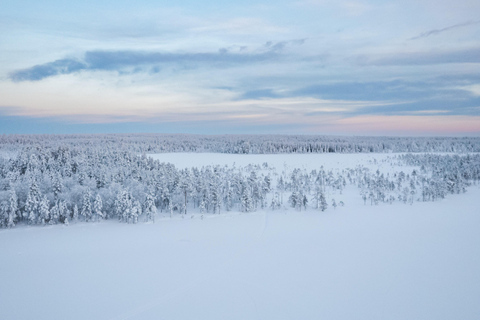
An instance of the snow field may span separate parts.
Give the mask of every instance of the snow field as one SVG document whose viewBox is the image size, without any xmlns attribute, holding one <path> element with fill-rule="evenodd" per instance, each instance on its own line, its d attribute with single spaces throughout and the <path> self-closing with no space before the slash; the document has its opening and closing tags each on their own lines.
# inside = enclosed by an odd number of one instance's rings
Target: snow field
<svg viewBox="0 0 480 320">
<path fill-rule="evenodd" d="M 251 164 L 261 166 L 266 162 L 270 168 L 276 168 L 277 174 L 286 169 L 290 171 L 295 168 L 304 169 L 308 171 L 317 170 L 322 166 L 326 169 L 333 169 L 340 170 L 350 168 L 354 169 L 356 166 L 361 165 L 372 170 L 380 170 L 387 173 L 384 169 L 389 170 L 393 167 L 399 167 L 395 162 L 393 165 L 391 160 L 396 156 L 401 154 L 377 153 L 365 153 L 343 154 L 336 153 L 316 154 L 231 154 L 209 153 L 162 153 L 148 155 L 156 160 L 163 162 L 172 163 L 179 169 L 184 169 L 193 167 L 212 166 L 216 165 L 234 167 L 245 167 Z M 405 167 L 400 170 L 413 170 L 413 167 Z"/>
</svg>

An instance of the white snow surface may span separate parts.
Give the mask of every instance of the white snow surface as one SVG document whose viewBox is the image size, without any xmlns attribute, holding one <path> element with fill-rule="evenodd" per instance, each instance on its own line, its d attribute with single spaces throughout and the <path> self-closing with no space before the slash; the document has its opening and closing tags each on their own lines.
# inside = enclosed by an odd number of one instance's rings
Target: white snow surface
<svg viewBox="0 0 480 320">
<path fill-rule="evenodd" d="M 322 165 L 326 169 L 343 169 L 350 168 L 354 169 L 358 164 L 374 170 L 389 166 L 391 161 L 395 155 L 400 155 L 401 153 L 396 154 L 384 153 L 365 153 L 343 154 L 337 153 L 315 154 L 242 154 L 199 153 L 162 153 L 148 155 L 162 162 L 173 163 L 178 168 L 182 169 L 194 167 L 210 166 L 214 165 L 244 167 L 250 164 L 257 165 L 261 165 L 266 162 L 270 167 L 274 167 L 279 170 L 298 168 L 309 170 L 318 170 Z"/>
<path fill-rule="evenodd" d="M 171 218 L 160 214 L 155 223 L 123 224 L 113 221 L 97 223 L 78 223 L 67 226 L 21 226 L 8 230 L 0 230 L 0 319 L 306 319 L 477 319 L 480 314 L 480 211 L 479 206 L 480 186 L 471 186 L 466 194 L 450 195 L 442 201 L 372 206 L 364 204 L 355 188 L 348 187 L 342 196 L 346 206 L 321 212 L 311 209 L 299 212 L 293 209 L 247 213 L 236 212 L 181 218 L 179 214 Z M 207 161 L 222 165 L 223 154 L 209 160 L 197 154 L 175 156 L 177 167 L 202 166 Z M 291 158 L 298 155 L 281 155 L 275 164 L 263 154 L 258 161 L 272 163 L 279 169 L 289 160 L 288 166 L 299 167 Z M 356 155 L 338 155 L 340 160 L 323 162 L 345 166 L 340 161 L 343 156 L 349 167 L 355 167 Z M 236 156 L 236 165 L 244 165 L 253 161 L 242 162 L 244 156 Z"/>
</svg>

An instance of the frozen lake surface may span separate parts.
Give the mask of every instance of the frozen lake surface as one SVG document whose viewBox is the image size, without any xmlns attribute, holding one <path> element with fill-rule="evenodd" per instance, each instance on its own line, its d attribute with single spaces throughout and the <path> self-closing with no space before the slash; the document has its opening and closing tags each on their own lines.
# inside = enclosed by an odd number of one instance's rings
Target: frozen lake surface
<svg viewBox="0 0 480 320">
<path fill-rule="evenodd" d="M 174 163 L 177 168 L 183 168 L 199 167 L 213 165 L 222 165 L 244 167 L 250 164 L 262 166 L 266 162 L 270 167 L 274 167 L 278 170 L 283 170 L 285 166 L 290 169 L 297 168 L 310 170 L 319 169 L 322 165 L 326 169 L 337 169 L 354 168 L 358 165 L 362 165 L 374 169 L 381 168 L 391 164 L 388 160 L 393 158 L 396 154 L 378 153 L 366 153 L 344 154 L 335 153 L 315 154 L 230 154 L 208 153 L 162 153 L 148 155 L 162 162 Z"/>
</svg>

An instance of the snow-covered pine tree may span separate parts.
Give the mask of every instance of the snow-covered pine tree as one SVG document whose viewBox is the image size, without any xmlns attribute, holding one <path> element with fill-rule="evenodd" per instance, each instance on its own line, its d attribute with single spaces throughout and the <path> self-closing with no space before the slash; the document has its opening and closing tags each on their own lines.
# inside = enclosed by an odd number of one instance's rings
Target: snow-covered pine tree
<svg viewBox="0 0 480 320">
<path fill-rule="evenodd" d="M 144 204 L 144 211 L 146 215 L 146 219 L 147 221 L 152 220 L 154 223 L 155 221 L 155 217 L 157 209 L 155 205 L 154 199 L 152 195 L 149 192 L 146 196 L 146 198 Z"/>
<path fill-rule="evenodd" d="M 74 204 L 72 211 L 72 221 L 76 221 L 78 220 L 79 212 L 77 204 Z"/>
<path fill-rule="evenodd" d="M 254 207 L 253 206 L 252 198 L 251 198 L 249 189 L 247 185 L 247 183 L 245 183 L 245 185 L 243 188 L 242 194 L 241 197 L 241 201 L 242 211 L 245 212 L 249 212 L 253 211 Z"/>
<path fill-rule="evenodd" d="M 181 171 L 180 178 L 179 187 L 183 195 L 184 199 L 184 204 L 183 206 L 184 210 L 183 214 L 187 214 L 187 195 L 191 193 L 193 189 L 192 180 L 190 172 L 188 169 L 184 169 L 186 170 Z"/>
<path fill-rule="evenodd" d="M 82 207 L 80 213 L 84 218 L 86 222 L 90 221 L 92 216 L 91 194 L 91 192 L 89 188 L 87 188 L 83 194 L 82 205 Z"/>
<path fill-rule="evenodd" d="M 202 199 L 200 202 L 200 203 L 199 207 L 200 211 L 201 214 L 205 213 L 206 209 L 205 201 Z"/>
<path fill-rule="evenodd" d="M 142 208 L 140 203 L 138 200 L 134 199 L 132 202 L 132 205 L 130 210 L 129 211 L 130 215 L 128 220 L 135 224 L 138 222 L 138 218 L 142 213 Z"/>
<path fill-rule="evenodd" d="M 313 193 L 313 198 L 315 201 L 315 208 L 318 209 L 320 208 L 320 200 L 322 192 L 322 189 L 320 185 L 316 184 L 315 186 L 314 195 Z"/>
<path fill-rule="evenodd" d="M 279 197 L 279 193 L 277 192 L 275 192 L 274 196 L 272 198 L 271 205 L 270 203 L 270 208 L 273 210 L 279 209 L 281 206 Z"/>
<path fill-rule="evenodd" d="M 215 183 L 210 186 L 211 195 L 211 199 L 210 202 L 212 206 L 214 215 L 217 211 L 218 208 L 218 213 L 220 213 L 220 209 L 222 204 L 222 200 L 219 188 L 217 184 Z"/>
<path fill-rule="evenodd" d="M 231 186 L 231 184 L 229 180 L 228 179 L 225 188 L 225 197 L 224 204 L 226 211 L 230 211 L 233 205 L 233 190 Z"/>
<path fill-rule="evenodd" d="M 57 199 L 54 203 L 54 204 L 50 210 L 50 218 L 49 222 L 50 224 L 54 224 L 59 220 L 60 214 L 59 202 Z"/>
<path fill-rule="evenodd" d="M 64 187 L 63 186 L 62 178 L 60 174 L 60 173 L 57 172 L 54 177 L 53 182 L 52 189 L 53 187 L 53 193 L 56 200 L 62 191 Z"/>
<path fill-rule="evenodd" d="M 17 196 L 14 188 L 11 188 L 10 193 L 8 205 L 8 212 L 6 226 L 9 228 L 15 226 L 15 221 L 17 217 L 18 205 L 18 198 Z"/>
<path fill-rule="evenodd" d="M 49 201 L 46 195 L 45 194 L 39 204 L 39 222 L 43 224 L 45 224 L 50 221 L 50 214 Z"/>
<path fill-rule="evenodd" d="M 58 200 L 58 205 L 59 217 L 58 221 L 62 223 L 67 225 L 69 224 L 68 217 L 68 212 L 67 205 L 65 201 L 60 200 L 59 202 Z"/>
<path fill-rule="evenodd" d="M 299 208 L 297 207 L 301 206 L 301 199 L 299 199 L 299 194 L 298 192 L 294 190 L 290 196 L 289 198 L 289 202 L 292 208 Z"/>
<path fill-rule="evenodd" d="M 5 226 L 7 225 L 8 213 L 9 206 L 7 201 L 1 201 L 0 204 L 0 228 Z"/>
<path fill-rule="evenodd" d="M 286 188 L 284 180 L 281 174 L 279 180 L 278 178 L 277 187 L 278 192 L 279 190 L 280 196 L 280 201 L 282 205 L 283 203 L 283 192 L 284 192 Z"/>
<path fill-rule="evenodd" d="M 325 211 L 326 210 L 328 206 L 325 196 L 323 192 L 321 192 L 320 195 L 320 209 L 321 211 Z"/>
<path fill-rule="evenodd" d="M 308 202 L 308 199 L 305 193 L 304 195 L 303 193 L 302 198 L 302 204 L 305 210 L 306 210 Z"/>
<path fill-rule="evenodd" d="M 30 224 L 34 224 L 38 221 L 39 217 L 39 209 L 41 198 L 40 190 L 37 185 L 36 180 L 32 179 L 27 197 L 25 204 L 24 212 L 23 216 L 25 220 L 27 220 Z"/>
<path fill-rule="evenodd" d="M 93 203 L 93 219 L 94 221 L 98 221 L 102 220 L 105 216 L 104 212 L 103 211 L 103 202 L 101 197 L 100 194 L 97 193 Z"/>
</svg>

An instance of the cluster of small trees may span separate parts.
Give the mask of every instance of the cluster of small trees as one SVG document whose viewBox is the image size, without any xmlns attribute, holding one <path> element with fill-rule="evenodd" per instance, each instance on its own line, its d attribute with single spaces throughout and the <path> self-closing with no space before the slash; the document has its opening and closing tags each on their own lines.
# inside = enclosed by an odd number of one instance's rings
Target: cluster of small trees
<svg viewBox="0 0 480 320">
<path fill-rule="evenodd" d="M 377 171 L 373 174 L 364 168 L 358 168 L 355 170 L 350 170 L 348 174 L 349 179 L 357 184 L 361 191 L 361 195 L 365 204 L 368 200 L 371 204 L 377 204 L 381 202 L 387 202 L 391 204 L 395 201 L 413 204 L 414 201 L 433 201 L 445 198 L 447 194 L 457 194 L 461 192 L 466 192 L 466 188 L 472 184 L 477 184 L 480 178 L 480 155 L 464 155 L 466 156 L 452 155 L 414 154 L 407 154 L 398 156 L 399 160 L 407 165 L 419 167 L 419 170 L 414 169 L 410 174 L 406 174 L 402 171 L 386 176 Z"/>
<path fill-rule="evenodd" d="M 91 222 L 107 219 L 114 219 L 128 223 L 155 219 L 157 211 L 167 213 L 217 213 L 234 210 L 246 212 L 269 208 L 275 210 L 288 206 L 299 210 L 313 208 L 324 211 L 331 205 L 334 209 L 344 204 L 332 198 L 341 193 L 347 185 L 357 186 L 365 204 L 391 203 L 398 201 L 411 204 L 415 201 L 434 201 L 452 193 L 465 192 L 466 187 L 480 180 L 480 155 L 453 155 L 409 154 L 396 156 L 396 161 L 419 168 L 409 173 L 399 172 L 385 175 L 379 171 L 371 172 L 363 167 L 338 171 L 326 171 L 323 167 L 309 172 L 297 169 L 279 174 L 267 164 L 242 168 L 215 166 L 178 170 L 174 165 L 157 161 L 147 156 L 125 151 L 123 147 L 111 148 L 88 141 L 84 143 L 38 146 L 27 146 L 16 150 L 10 149 L 10 157 L 0 157 L 0 227 L 13 227 L 16 223 L 35 224 L 45 224 L 68 223 L 76 220 Z"/>
</svg>

